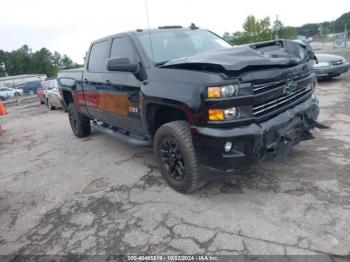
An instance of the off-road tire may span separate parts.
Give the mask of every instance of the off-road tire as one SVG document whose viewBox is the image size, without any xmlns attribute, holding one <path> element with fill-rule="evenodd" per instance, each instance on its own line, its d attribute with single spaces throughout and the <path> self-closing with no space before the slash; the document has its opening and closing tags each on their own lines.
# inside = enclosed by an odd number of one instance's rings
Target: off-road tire
<svg viewBox="0 0 350 262">
<path fill-rule="evenodd" d="M 198 164 L 197 159 L 192 140 L 189 123 L 185 121 L 176 121 L 165 124 L 158 129 L 155 135 L 154 142 L 154 152 L 156 161 L 157 161 L 162 175 L 170 187 L 175 190 L 182 193 L 188 193 L 193 191 L 199 188 L 205 184 L 204 182 L 200 180 L 198 168 Z M 173 140 L 178 148 L 184 162 L 185 169 L 182 181 L 176 181 L 176 179 L 171 176 L 167 168 L 167 162 L 162 159 L 162 152 L 161 154 L 162 144 L 169 139 Z"/>
<path fill-rule="evenodd" d="M 85 137 L 90 136 L 91 132 L 90 119 L 87 117 L 78 112 L 78 111 L 75 106 L 74 103 L 70 103 L 68 107 L 68 115 L 70 124 L 73 132 L 76 137 L 81 138 Z"/>
</svg>

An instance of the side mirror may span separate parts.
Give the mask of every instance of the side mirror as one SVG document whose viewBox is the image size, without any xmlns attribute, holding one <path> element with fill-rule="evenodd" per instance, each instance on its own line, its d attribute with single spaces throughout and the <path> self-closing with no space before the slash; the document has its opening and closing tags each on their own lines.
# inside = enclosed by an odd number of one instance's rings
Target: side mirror
<svg viewBox="0 0 350 262">
<path fill-rule="evenodd" d="M 135 63 L 131 63 L 129 59 L 128 58 L 124 58 L 116 57 L 117 58 L 112 58 L 108 59 L 107 64 L 107 69 L 110 71 L 119 71 L 135 73 L 135 74 L 139 72 L 140 68 L 139 64 Z"/>
</svg>

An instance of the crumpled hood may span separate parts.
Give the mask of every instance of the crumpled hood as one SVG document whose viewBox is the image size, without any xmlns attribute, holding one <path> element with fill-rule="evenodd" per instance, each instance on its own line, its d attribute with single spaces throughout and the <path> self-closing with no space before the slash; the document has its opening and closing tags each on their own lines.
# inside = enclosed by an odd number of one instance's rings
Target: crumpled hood
<svg viewBox="0 0 350 262">
<path fill-rule="evenodd" d="M 239 71 L 249 66 L 289 66 L 299 64 L 308 56 L 313 59 L 313 52 L 308 46 L 294 41 L 286 40 L 278 40 L 274 41 L 264 42 L 254 44 L 238 46 L 230 48 L 226 48 L 204 52 L 190 57 L 169 61 L 160 67 L 181 68 L 185 67 L 189 69 L 191 65 L 195 66 L 202 65 L 214 65 L 222 67 L 225 70 Z"/>
</svg>

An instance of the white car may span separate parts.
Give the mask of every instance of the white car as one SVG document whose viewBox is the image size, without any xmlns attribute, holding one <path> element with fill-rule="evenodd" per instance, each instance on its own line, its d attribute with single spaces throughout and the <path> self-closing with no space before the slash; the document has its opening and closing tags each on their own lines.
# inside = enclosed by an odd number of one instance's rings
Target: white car
<svg viewBox="0 0 350 262">
<path fill-rule="evenodd" d="M 10 90 L 11 88 L 14 92 L 14 96 L 17 96 L 25 94 L 23 93 L 23 89 L 10 87 Z"/>
<path fill-rule="evenodd" d="M 7 100 L 7 98 L 21 95 L 21 92 L 23 95 L 23 91 L 19 89 L 16 89 L 8 87 L 3 87 L 1 88 L 0 89 L 0 96 L 6 98 Z"/>
</svg>

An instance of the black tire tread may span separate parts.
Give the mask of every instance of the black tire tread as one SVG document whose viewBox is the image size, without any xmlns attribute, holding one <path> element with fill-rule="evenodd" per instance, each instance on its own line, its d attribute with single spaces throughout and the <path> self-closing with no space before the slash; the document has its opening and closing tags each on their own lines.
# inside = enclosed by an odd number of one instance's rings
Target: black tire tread
<svg viewBox="0 0 350 262">
<path fill-rule="evenodd" d="M 191 135 L 189 122 L 184 121 L 174 121 L 165 124 L 158 129 L 155 137 L 154 146 L 156 150 L 156 143 L 158 143 L 157 134 L 168 131 L 167 129 L 173 130 L 178 139 L 182 141 L 189 157 L 185 160 L 187 166 L 190 165 L 191 173 L 189 179 L 186 179 L 186 182 L 181 188 L 177 187 L 176 188 L 170 184 L 169 185 L 174 189 L 182 193 L 189 193 L 194 191 L 202 187 L 205 183 L 201 181 L 199 173 L 197 157 L 194 148 Z M 155 149 L 156 160 L 158 160 L 157 153 Z"/>
<path fill-rule="evenodd" d="M 81 138 L 85 137 L 90 136 L 91 132 L 90 119 L 87 117 L 78 112 L 78 111 L 75 106 L 74 103 L 70 103 L 68 107 L 68 112 L 72 112 L 76 115 L 77 123 L 77 128 L 76 129 L 71 125 L 73 133 L 74 133 L 76 137 Z M 70 117 L 70 114 L 68 114 L 68 117 Z"/>
</svg>

